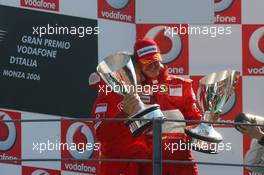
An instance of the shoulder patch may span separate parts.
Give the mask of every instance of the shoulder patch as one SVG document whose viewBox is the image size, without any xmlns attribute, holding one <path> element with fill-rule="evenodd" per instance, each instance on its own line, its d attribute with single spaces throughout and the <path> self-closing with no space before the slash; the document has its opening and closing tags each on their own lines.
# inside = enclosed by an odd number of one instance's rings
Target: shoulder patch
<svg viewBox="0 0 264 175">
<path fill-rule="evenodd" d="M 103 113 L 107 111 L 107 103 L 101 103 L 97 104 L 95 111 L 96 115 L 98 113 Z"/>
<path fill-rule="evenodd" d="M 172 96 L 182 96 L 183 95 L 182 84 L 179 84 L 175 85 L 170 85 L 169 88 L 169 95 Z"/>
<path fill-rule="evenodd" d="M 100 77 L 97 73 L 93 72 L 89 77 L 89 85 L 93 85 L 99 82 L 100 82 Z"/>
</svg>

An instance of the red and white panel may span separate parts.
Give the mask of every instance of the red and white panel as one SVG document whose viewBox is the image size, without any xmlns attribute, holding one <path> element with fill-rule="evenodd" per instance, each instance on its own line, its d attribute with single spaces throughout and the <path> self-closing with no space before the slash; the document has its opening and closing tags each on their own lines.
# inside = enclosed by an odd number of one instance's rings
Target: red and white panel
<svg viewBox="0 0 264 175">
<path fill-rule="evenodd" d="M 219 154 L 213 155 L 204 154 L 204 153 L 193 152 L 195 156 L 195 160 L 198 161 L 204 162 L 219 163 L 224 163 L 239 164 L 243 163 L 243 138 L 242 134 L 241 134 L 233 128 L 216 128 L 216 132 L 217 131 L 222 135 L 224 140 L 221 143 L 221 150 L 219 147 Z M 243 168 L 241 167 L 235 167 L 217 166 L 199 165 L 198 167 L 201 175 L 221 175 L 225 174 L 230 175 L 242 175 L 243 173 Z"/>
<path fill-rule="evenodd" d="M 59 0 L 41 0 L 43 1 L 37 0 L 20 0 L 20 5 L 21 7 L 25 7 L 35 9 L 37 9 L 49 11 L 58 12 L 60 8 L 59 4 Z"/>
<path fill-rule="evenodd" d="M 86 18 L 93 19 L 97 19 L 97 9 L 98 1 L 96 0 L 91 0 L 87 1 L 81 0 L 70 1 L 66 0 L 0 0 L 0 4 L 14 7 L 23 8 L 31 10 L 43 11 L 44 12 L 55 13 L 68 15 L 73 16 Z"/>
<path fill-rule="evenodd" d="M 175 23 L 180 24 L 189 23 L 204 23 L 208 24 L 213 22 L 214 10 L 214 5 L 212 0 L 205 0 L 201 1 L 191 0 L 164 1 L 156 0 L 136 0 L 136 23 L 141 24 L 160 24 Z"/>
<path fill-rule="evenodd" d="M 263 76 L 264 74 L 264 25 L 243 25 L 243 29 L 242 34 L 243 34 L 242 38 L 243 50 L 243 74 L 246 75 Z"/>
<path fill-rule="evenodd" d="M 60 150 L 56 148 L 56 144 L 60 143 L 61 140 L 60 135 L 61 131 L 60 130 L 60 122 L 24 122 L 20 125 L 22 125 L 22 159 L 60 159 L 61 157 Z M 21 163 L 23 166 L 38 167 L 52 169 L 61 170 L 60 162 L 55 162 L 43 161 L 45 162 L 38 161 L 30 162 L 26 161 Z M 51 116 L 42 114 L 23 112 L 22 117 L 23 120 L 34 119 L 57 119 L 60 117 Z"/>
<path fill-rule="evenodd" d="M 242 23 L 245 24 L 264 24 L 264 17 L 263 19 L 264 13 L 263 9 L 264 5 L 264 1 L 262 0 L 241 0 L 242 2 Z"/>
<path fill-rule="evenodd" d="M 14 160 L 14 162 L 7 162 L 5 163 L 10 164 L 21 165 L 21 161 L 16 161 L 21 158 L 22 155 L 21 150 L 21 123 L 17 122 L 2 122 L 6 120 L 9 121 L 20 120 L 21 118 L 21 113 L 19 112 L 15 112 L 8 110 L 0 109 L 0 121 L 1 119 L 0 126 L 0 160 Z"/>
<path fill-rule="evenodd" d="M 97 142 L 94 136 L 93 127 L 93 126 L 92 122 L 62 122 L 61 125 L 61 141 L 62 143 L 66 143 L 69 145 L 73 145 L 66 149 L 62 149 L 61 152 L 61 157 L 64 159 L 83 159 L 81 160 L 88 159 L 93 159 L 98 158 L 99 151 L 98 153 L 98 151 L 100 146 Z M 96 162 L 82 161 L 62 161 L 61 164 L 61 169 L 67 171 L 82 173 L 86 173 L 92 175 L 96 175 L 97 173 L 97 167 L 98 163 Z"/>
<path fill-rule="evenodd" d="M 74 172 L 66 171 L 62 170 L 61 173 L 61 175 L 89 175 L 91 174 L 84 173 Z"/>
<path fill-rule="evenodd" d="M 0 170 L 1 174 L 6 175 L 22 175 L 22 166 L 20 165 L 6 164 L 0 163 Z"/>
<path fill-rule="evenodd" d="M 127 51 L 133 53 L 133 46 L 135 42 L 136 33 L 135 32 L 135 25 L 126 23 L 119 22 L 102 19 L 98 19 L 98 25 L 100 29 L 100 33 L 98 36 L 98 61 L 100 62 L 102 59 L 111 54 L 122 51 Z"/>
<path fill-rule="evenodd" d="M 66 0 L 0 0 L 0 5 L 5 5 L 50 13 L 55 13 L 91 19 L 97 19 L 100 30 L 98 37 L 98 58 L 92 58 L 100 61 L 110 54 L 120 51 L 126 51 L 133 52 L 133 46 L 137 38 L 146 37 L 153 38 L 160 47 L 164 61 L 168 66 L 171 73 L 182 76 L 190 76 L 194 81 L 194 90 L 198 87 L 198 79 L 207 74 L 229 68 L 239 70 L 243 75 L 237 87 L 236 92 L 228 102 L 223 109 L 226 113 L 221 119 L 226 120 L 232 120 L 240 111 L 249 112 L 258 115 L 264 115 L 263 101 L 264 97 L 264 43 L 264 0 L 206 0 L 202 2 L 194 0 L 171 1 L 167 2 L 155 0 L 76 0 L 72 1 Z M 87 123 L 81 124 L 55 122 L 51 123 L 8 123 L 0 122 L 0 159 L 15 158 L 53 158 L 58 159 L 62 157 L 78 158 L 78 154 L 67 151 L 46 151 L 41 154 L 33 150 L 33 142 L 45 142 L 49 140 L 55 142 L 67 142 L 67 132 L 75 143 L 91 140 L 91 135 L 88 129 L 92 130 L 92 126 Z M 92 170 L 97 169 L 95 164 L 75 162 L 12 162 L 8 163 L 0 163 L 0 174 L 17 175 L 27 172 L 29 174 L 34 172 L 54 174 L 75 175 L 95 174 Z M 223 143 L 231 143 L 231 150 L 225 150 L 216 155 L 208 155 L 195 152 L 196 161 L 200 161 L 224 163 L 243 163 L 243 156 L 249 148 L 250 138 L 244 137 L 232 127 L 222 127 L 215 127 L 224 137 Z M 214 166 L 199 165 L 200 175 L 220 175 L 224 174 L 241 175 L 258 175 L 253 173 L 238 167 Z M 54 119 L 59 117 L 8 110 L 0 110 L 0 120 L 13 119 L 34 119 L 39 118 Z M 164 27 L 175 27 L 186 26 L 186 23 L 193 23 L 188 27 L 199 27 L 203 29 L 207 27 L 210 31 L 201 34 L 169 35 L 164 31 Z M 224 35 L 214 33 L 218 26 L 232 31 Z M 98 154 L 94 151 L 89 155 L 94 158 Z M 45 8 L 44 2 L 51 5 Z M 195 25 L 202 22 L 207 25 Z"/>
<path fill-rule="evenodd" d="M 241 0 L 214 0 L 215 21 L 216 24 L 241 24 Z"/>
<path fill-rule="evenodd" d="M 79 17 L 93 19 L 97 19 L 97 12 L 98 4 L 98 0 L 91 0 L 87 1 L 83 0 L 76 0 L 72 1 L 66 0 L 59 0 L 60 6 L 60 13 L 62 14 Z"/>
<path fill-rule="evenodd" d="M 23 174 L 28 175 L 61 175 L 61 171 L 49 169 L 40 168 L 34 167 L 30 167 L 22 166 L 22 174 L 25 175 Z"/>
<path fill-rule="evenodd" d="M 248 76 L 244 76 L 243 79 L 243 111 L 248 113 L 252 113 L 256 115 L 264 116 L 264 112 L 263 103 L 264 95 L 263 91 L 264 87 L 264 77 Z"/>
<path fill-rule="evenodd" d="M 15 7 L 20 7 L 20 1 L 18 0 L 0 0 L 0 4 L 3 5 L 5 5 Z"/>
<path fill-rule="evenodd" d="M 216 30 L 222 28 L 221 30 L 226 30 L 225 34 L 219 34 L 215 37 L 208 35 L 200 34 L 202 35 L 189 35 L 189 45 L 190 51 L 189 49 L 190 71 L 190 75 L 203 75 L 222 70 L 229 68 L 234 69 L 241 71 L 242 69 L 242 55 L 241 40 L 242 32 L 241 25 L 211 25 L 203 26 L 199 25 L 198 27 L 202 28 L 204 27 L 208 28 L 213 31 L 215 30 L 215 29 L 210 27 L 216 27 Z M 193 24 L 189 26 L 194 26 Z M 228 31 L 231 30 L 231 32 Z M 210 33 L 216 33 L 212 32 Z"/>
<path fill-rule="evenodd" d="M 133 23 L 135 22 L 135 0 L 98 0 L 98 17 L 101 18 L 118 21 L 122 22 Z"/>
</svg>

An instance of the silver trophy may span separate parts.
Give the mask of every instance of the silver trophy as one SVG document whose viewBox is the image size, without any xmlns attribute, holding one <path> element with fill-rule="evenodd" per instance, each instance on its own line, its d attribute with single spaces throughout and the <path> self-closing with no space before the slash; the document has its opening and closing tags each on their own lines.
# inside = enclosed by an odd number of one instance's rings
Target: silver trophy
<svg viewBox="0 0 264 175">
<path fill-rule="evenodd" d="M 203 120 L 207 121 L 211 121 L 210 116 L 211 113 L 221 113 L 221 110 L 226 103 L 229 99 L 234 91 L 234 88 L 240 76 L 240 72 L 233 70 L 224 70 L 219 72 L 210 74 L 202 78 L 199 82 L 199 87 L 197 93 L 197 99 L 200 106 L 204 115 L 203 116 Z M 184 132 L 192 138 L 191 142 L 196 146 L 194 150 L 207 153 L 218 153 L 215 150 L 217 146 L 217 143 L 219 143 L 223 140 L 222 135 L 215 130 L 211 124 L 200 123 L 196 128 L 187 127 Z M 204 150 L 202 145 L 207 146 Z M 211 145 L 215 145 L 212 148 Z"/>
<path fill-rule="evenodd" d="M 112 90 L 120 95 L 124 96 L 132 92 L 136 92 L 138 86 L 137 83 L 135 70 L 129 53 L 123 52 L 118 53 L 114 54 L 104 58 L 102 62 L 101 61 L 97 67 L 97 70 L 101 76 L 108 86 L 112 88 Z M 129 118 L 136 119 L 136 118 L 143 119 L 153 119 L 157 117 L 161 117 L 164 118 L 163 114 L 160 109 L 160 106 L 156 104 L 154 105 L 150 105 L 146 106 L 140 101 L 141 110 Z M 150 129 L 152 125 L 152 121 L 148 120 L 140 120 L 138 121 L 132 120 L 127 122 L 127 126 L 128 125 L 133 136 L 137 136 L 148 129 Z"/>
</svg>

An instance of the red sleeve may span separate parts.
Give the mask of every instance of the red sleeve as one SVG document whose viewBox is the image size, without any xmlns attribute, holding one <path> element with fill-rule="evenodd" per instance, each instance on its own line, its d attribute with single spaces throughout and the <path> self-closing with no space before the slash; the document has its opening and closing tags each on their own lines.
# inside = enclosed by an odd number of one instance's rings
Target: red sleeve
<svg viewBox="0 0 264 175">
<path fill-rule="evenodd" d="M 201 120 L 202 118 L 202 116 L 201 111 L 197 102 L 195 94 L 192 87 L 192 80 L 185 80 L 183 84 L 183 88 L 184 92 L 183 91 L 184 101 L 184 113 L 185 119 L 190 120 Z M 187 125 L 190 125 L 190 123 L 187 123 Z"/>
<path fill-rule="evenodd" d="M 125 115 L 121 113 L 117 105 L 123 100 L 117 96 L 113 95 L 114 96 L 108 96 L 106 97 L 102 96 L 98 96 L 94 105 L 93 104 L 92 117 L 95 118 L 121 118 L 121 116 L 125 117 Z M 97 139 L 102 142 L 109 142 L 114 139 L 117 135 L 117 131 L 123 130 L 122 129 L 127 126 L 125 126 L 123 121 L 98 121 L 94 122 L 94 128 Z"/>
<path fill-rule="evenodd" d="M 95 133 L 98 140 L 104 142 L 110 142 L 116 138 L 118 133 L 114 131 L 120 131 L 120 128 L 126 127 L 123 121 L 102 121 L 98 127 L 96 128 L 95 129 Z"/>
</svg>

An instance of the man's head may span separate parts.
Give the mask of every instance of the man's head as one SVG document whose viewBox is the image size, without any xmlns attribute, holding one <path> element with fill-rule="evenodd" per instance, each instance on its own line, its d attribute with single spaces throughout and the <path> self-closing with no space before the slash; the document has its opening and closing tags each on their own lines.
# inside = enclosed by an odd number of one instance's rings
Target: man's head
<svg viewBox="0 0 264 175">
<path fill-rule="evenodd" d="M 157 43 L 153 40 L 148 38 L 145 38 L 137 40 L 134 46 L 134 53 L 137 59 L 138 64 L 139 64 L 142 71 L 146 76 L 152 78 L 156 78 L 159 74 L 163 66 L 160 61 L 162 61 L 159 48 L 158 49 Z"/>
</svg>

